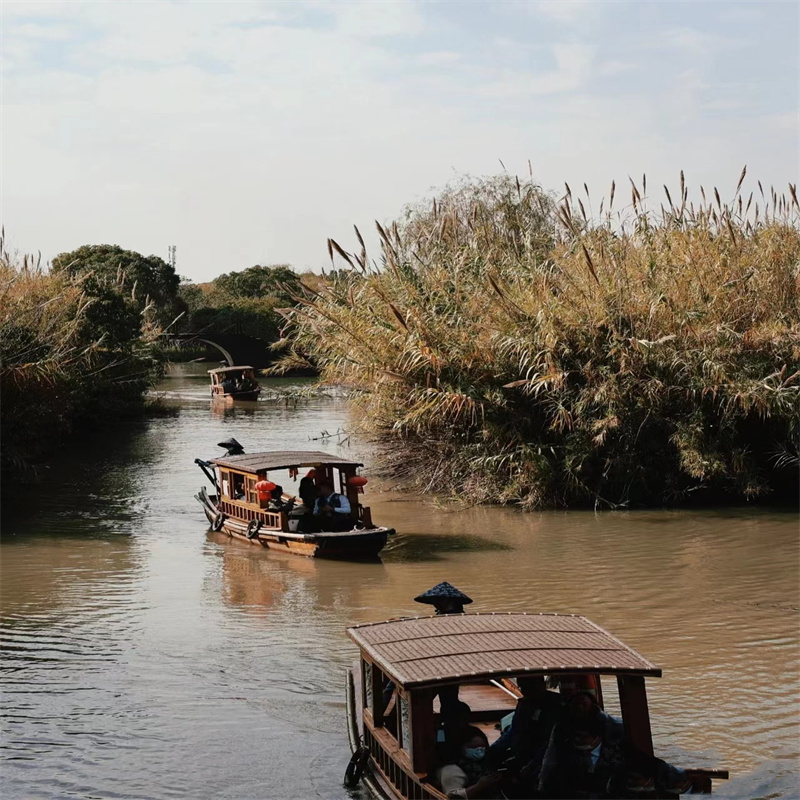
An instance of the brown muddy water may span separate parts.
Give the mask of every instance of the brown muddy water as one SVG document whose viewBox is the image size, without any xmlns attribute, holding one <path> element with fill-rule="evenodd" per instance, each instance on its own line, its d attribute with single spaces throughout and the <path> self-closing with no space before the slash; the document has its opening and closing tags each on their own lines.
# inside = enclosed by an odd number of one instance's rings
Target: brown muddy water
<svg viewBox="0 0 800 800">
<path fill-rule="evenodd" d="M 56 458 L 38 486 L 4 494 L 4 521 L 0 551 L 2 615 L 2 797 L 7 798 L 348 798 L 340 783 L 349 755 L 344 716 L 344 671 L 356 655 L 344 631 L 348 624 L 427 612 L 410 599 L 439 580 L 449 580 L 476 599 L 471 609 L 584 613 L 663 668 L 664 678 L 649 682 L 656 753 L 680 765 L 728 768 L 733 776 L 717 796 L 742 800 L 798 797 L 800 560 L 796 515 L 759 509 L 692 512 L 562 513 L 524 514 L 496 507 L 455 511 L 415 497 L 369 489 L 374 518 L 399 530 L 378 564 L 341 563 L 279 555 L 209 532 L 194 494 L 205 481 L 192 459 L 222 454 L 214 444 L 233 435 L 249 450 L 309 447 L 308 439 L 347 426 L 347 405 L 342 399 L 316 397 L 288 403 L 278 394 L 299 382 L 274 382 L 277 391 L 255 404 L 219 411 L 210 408 L 204 365 L 176 366 L 161 387 L 180 408 L 179 416 L 152 420 L 140 430 L 71 447 Z M 346 452 L 369 459 L 368 447 L 351 441 Z M 335 440 L 312 445 L 336 452 Z"/>
</svg>

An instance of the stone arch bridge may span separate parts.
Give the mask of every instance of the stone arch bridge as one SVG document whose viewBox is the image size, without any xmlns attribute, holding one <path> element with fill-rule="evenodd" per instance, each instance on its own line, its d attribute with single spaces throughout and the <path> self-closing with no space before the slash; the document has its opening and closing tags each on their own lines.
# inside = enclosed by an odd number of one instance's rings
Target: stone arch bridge
<svg viewBox="0 0 800 800">
<path fill-rule="evenodd" d="M 176 345 L 205 344 L 217 349 L 229 366 L 244 365 L 249 365 L 257 369 L 263 369 L 268 367 L 275 361 L 268 348 L 270 343 L 261 339 L 241 334 L 225 334 L 204 332 L 198 333 L 163 334 L 163 338 Z"/>
</svg>

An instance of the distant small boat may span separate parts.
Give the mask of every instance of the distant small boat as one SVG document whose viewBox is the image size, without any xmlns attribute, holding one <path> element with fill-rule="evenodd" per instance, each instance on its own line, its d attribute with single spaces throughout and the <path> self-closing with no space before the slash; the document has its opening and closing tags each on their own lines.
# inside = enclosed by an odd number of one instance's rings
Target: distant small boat
<svg viewBox="0 0 800 800">
<path fill-rule="evenodd" d="M 661 677 L 660 669 L 584 616 L 561 614 L 494 613 L 490 614 L 456 614 L 398 619 L 355 626 L 346 631 L 360 651 L 360 658 L 347 674 L 347 724 L 353 757 L 345 775 L 345 784 L 352 787 L 361 779 L 374 797 L 401 800 L 447 800 L 437 781 L 436 741 L 442 718 L 437 696 L 444 689 L 458 688 L 458 698 L 470 707 L 469 723 L 483 730 L 490 743 L 498 737 L 501 720 L 514 711 L 522 693 L 515 678 L 545 682 L 546 677 L 558 679 L 561 693 L 589 692 L 602 710 L 604 694 L 616 683 L 625 741 L 647 757 L 654 754 L 644 677 Z M 713 779 L 728 779 L 727 770 L 684 769 L 692 793 L 711 794 Z M 386 703 L 386 686 L 393 687 L 393 697 Z M 670 792 L 642 796 L 678 797 Z"/>
<path fill-rule="evenodd" d="M 207 371 L 211 379 L 211 388 L 212 400 L 219 400 L 228 402 L 237 401 L 256 401 L 262 389 L 256 380 L 253 366 L 242 365 L 214 369 Z"/>
<path fill-rule="evenodd" d="M 342 459 L 320 451 L 277 451 L 245 454 L 241 453 L 207 461 L 195 460 L 215 487 L 215 493 L 210 495 L 204 486 L 196 496 L 213 530 L 268 548 L 305 556 L 352 559 L 375 558 L 385 545 L 393 529 L 373 525 L 370 508 L 361 504 L 359 497 L 367 480 L 357 474 L 361 463 Z M 313 482 L 316 487 L 328 484 L 348 499 L 351 510 L 346 523 L 349 529 L 332 532 L 302 532 L 303 521 L 310 518 L 312 510 L 298 503 L 299 498 L 280 492 L 275 484 L 268 481 L 268 472 L 288 469 L 296 475 L 298 470 L 309 466 L 314 472 Z M 275 497 L 271 492 L 281 494 L 277 510 Z"/>
</svg>

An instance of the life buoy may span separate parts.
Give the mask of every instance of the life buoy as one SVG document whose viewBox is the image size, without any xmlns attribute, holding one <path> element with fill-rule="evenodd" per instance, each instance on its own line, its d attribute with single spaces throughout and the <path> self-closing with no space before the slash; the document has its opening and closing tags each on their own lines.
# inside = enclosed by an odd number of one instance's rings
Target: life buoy
<svg viewBox="0 0 800 800">
<path fill-rule="evenodd" d="M 358 750 L 354 752 L 348 765 L 344 777 L 344 786 L 347 788 L 355 788 L 361 779 L 369 757 L 369 751 L 367 747 L 361 746 Z"/>
<path fill-rule="evenodd" d="M 222 512 L 218 512 L 212 522 L 211 526 L 212 530 L 216 532 L 221 530 L 223 526 L 224 522 L 226 518 Z"/>
<path fill-rule="evenodd" d="M 262 522 L 259 520 L 251 520 L 248 525 L 246 534 L 248 539 L 253 539 L 257 537 L 262 526 Z"/>
</svg>

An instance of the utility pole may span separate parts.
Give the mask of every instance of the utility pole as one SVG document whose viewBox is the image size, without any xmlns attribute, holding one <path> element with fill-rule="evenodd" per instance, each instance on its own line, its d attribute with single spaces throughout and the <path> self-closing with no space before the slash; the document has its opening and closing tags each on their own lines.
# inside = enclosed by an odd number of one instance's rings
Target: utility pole
<svg viewBox="0 0 800 800">
<path fill-rule="evenodd" d="M 168 248 L 168 262 L 174 271 L 176 268 L 176 246 L 171 244 Z"/>
</svg>

